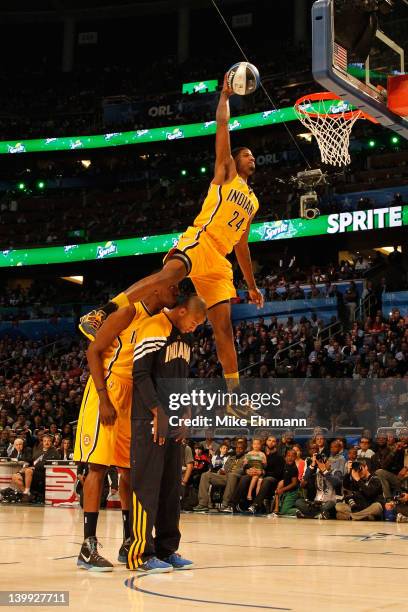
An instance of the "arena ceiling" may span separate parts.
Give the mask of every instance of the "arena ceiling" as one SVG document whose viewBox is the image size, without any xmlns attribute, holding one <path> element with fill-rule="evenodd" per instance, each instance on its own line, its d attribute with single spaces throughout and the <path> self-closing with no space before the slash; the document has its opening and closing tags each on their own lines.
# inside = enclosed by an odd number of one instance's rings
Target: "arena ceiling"
<svg viewBox="0 0 408 612">
<path fill-rule="evenodd" d="M 135 15 L 168 13 L 184 6 L 192 8 L 205 8 L 210 6 L 210 0 L 74 0 L 2 0 L 0 7 L 0 22 L 4 23 L 9 22 L 54 21 L 70 16 L 79 19 L 105 19 L 113 16 L 120 17 Z M 219 7 L 246 2 L 248 0 L 218 0 Z"/>
</svg>

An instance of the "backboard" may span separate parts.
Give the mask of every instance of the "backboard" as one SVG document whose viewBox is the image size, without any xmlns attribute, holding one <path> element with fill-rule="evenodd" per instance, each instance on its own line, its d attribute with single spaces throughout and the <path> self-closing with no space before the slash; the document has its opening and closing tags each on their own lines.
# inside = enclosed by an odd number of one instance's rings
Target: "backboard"
<svg viewBox="0 0 408 612">
<path fill-rule="evenodd" d="M 341 23 L 337 16 L 339 7 L 349 3 L 352 21 L 353 6 L 358 5 L 358 0 L 317 0 L 312 7 L 312 35 L 313 39 L 312 62 L 313 76 L 324 88 L 335 93 L 343 99 L 372 117 L 376 122 L 408 139 L 408 118 L 391 111 L 388 107 L 387 102 L 390 85 L 389 77 L 394 78 L 406 73 L 406 63 L 405 51 L 408 39 L 408 6 L 404 0 L 388 0 L 395 10 L 386 15 L 380 15 L 377 29 L 371 45 L 371 52 L 365 61 L 356 61 L 348 50 L 338 43 L 339 31 L 336 32 L 336 24 Z"/>
</svg>

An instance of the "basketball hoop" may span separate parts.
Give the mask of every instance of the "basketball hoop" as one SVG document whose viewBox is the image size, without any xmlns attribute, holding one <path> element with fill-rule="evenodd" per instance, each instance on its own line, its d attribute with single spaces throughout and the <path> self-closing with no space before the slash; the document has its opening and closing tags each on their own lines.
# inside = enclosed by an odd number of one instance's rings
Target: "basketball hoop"
<svg viewBox="0 0 408 612">
<path fill-rule="evenodd" d="M 297 100 L 294 107 L 297 115 L 302 124 L 308 129 L 316 139 L 320 150 L 322 162 L 326 164 L 341 166 L 350 164 L 349 143 L 350 133 L 355 122 L 361 118 L 369 118 L 360 109 L 350 110 L 350 106 L 334 93 L 328 92 L 320 92 L 306 95 Z M 328 101 L 335 101 L 332 105 L 328 105 Z"/>
</svg>

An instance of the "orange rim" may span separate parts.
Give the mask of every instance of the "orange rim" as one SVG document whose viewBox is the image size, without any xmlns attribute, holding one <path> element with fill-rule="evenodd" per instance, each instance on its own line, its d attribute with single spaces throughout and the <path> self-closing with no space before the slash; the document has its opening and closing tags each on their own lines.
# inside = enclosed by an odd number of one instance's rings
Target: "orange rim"
<svg viewBox="0 0 408 612">
<path fill-rule="evenodd" d="M 299 107 L 306 101 L 312 101 L 342 100 L 339 96 L 331 92 L 321 92 L 319 93 L 314 93 L 303 96 L 297 100 L 294 106 L 298 113 L 312 117 L 323 116 L 333 118 L 338 118 L 340 114 L 334 113 L 322 113 L 314 111 L 310 112 Z M 371 119 L 371 117 L 359 109 L 354 110 L 341 114 L 346 121 L 354 117 Z"/>
</svg>

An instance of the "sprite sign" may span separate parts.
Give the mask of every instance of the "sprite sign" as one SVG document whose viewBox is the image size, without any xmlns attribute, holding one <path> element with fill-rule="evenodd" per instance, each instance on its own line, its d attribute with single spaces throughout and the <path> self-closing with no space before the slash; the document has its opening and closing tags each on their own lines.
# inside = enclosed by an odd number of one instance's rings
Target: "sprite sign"
<svg viewBox="0 0 408 612">
<path fill-rule="evenodd" d="M 182 94 L 205 93 L 213 92 L 217 91 L 218 85 L 218 80 L 206 80 L 208 81 L 203 81 L 187 83 L 184 83 L 182 87 Z"/>
<path fill-rule="evenodd" d="M 365 211 L 345 212 L 321 216 L 311 220 L 300 218 L 252 224 L 249 238 L 250 242 L 262 242 L 325 235 L 339 234 L 347 232 L 366 231 L 375 229 L 394 228 L 408 225 L 408 205 L 386 207 Z M 64 263 L 160 253 L 164 253 L 175 246 L 180 235 L 178 233 L 114 240 L 101 243 L 75 244 L 31 249 L 25 250 L 21 249 L 0 251 L 0 267 L 8 267 Z"/>
</svg>

